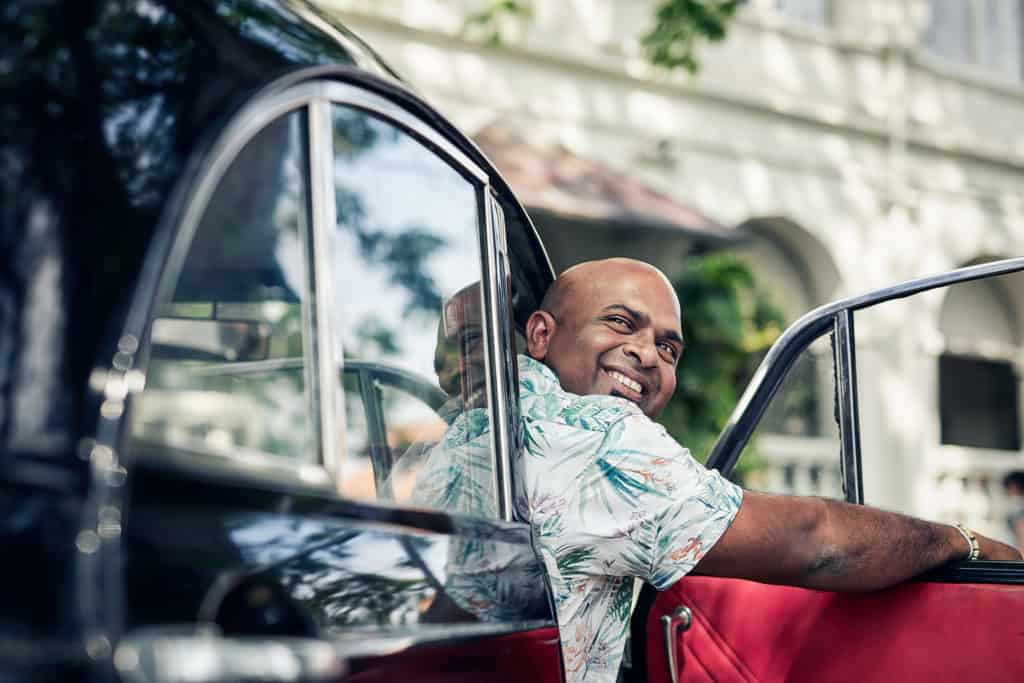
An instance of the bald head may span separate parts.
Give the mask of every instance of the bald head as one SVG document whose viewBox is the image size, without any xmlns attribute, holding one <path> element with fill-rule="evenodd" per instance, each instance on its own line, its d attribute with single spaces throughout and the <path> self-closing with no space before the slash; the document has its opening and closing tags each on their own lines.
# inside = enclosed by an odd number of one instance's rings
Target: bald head
<svg viewBox="0 0 1024 683">
<path fill-rule="evenodd" d="M 658 414 L 675 390 L 675 368 L 683 347 L 680 325 L 680 305 L 674 289 L 665 275 L 655 267 L 633 259 L 614 258 L 578 264 L 562 273 L 546 293 L 540 309 L 532 315 L 527 326 L 528 349 L 531 356 L 542 361 L 554 370 L 566 390 L 579 394 L 611 394 L 636 402 L 650 417 Z"/>
<path fill-rule="evenodd" d="M 566 305 L 574 300 L 573 294 L 581 285 L 592 284 L 601 280 L 618 278 L 634 275 L 647 276 L 661 281 L 674 302 L 676 317 L 681 317 L 681 308 L 675 291 L 670 281 L 660 269 L 643 261 L 622 257 L 617 257 L 600 260 L 582 262 L 563 271 L 554 281 L 548 289 L 539 308 L 550 312 L 557 317 Z"/>
</svg>

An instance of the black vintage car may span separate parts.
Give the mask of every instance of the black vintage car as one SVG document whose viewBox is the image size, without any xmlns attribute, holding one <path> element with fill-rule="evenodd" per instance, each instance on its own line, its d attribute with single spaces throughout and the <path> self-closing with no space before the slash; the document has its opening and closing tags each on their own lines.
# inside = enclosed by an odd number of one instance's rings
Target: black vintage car
<svg viewBox="0 0 1024 683">
<path fill-rule="evenodd" d="M 513 512 L 511 457 L 517 450 L 516 334 L 554 276 L 529 219 L 498 173 L 469 140 L 400 82 L 364 43 L 301 0 L 16 0 L 1 8 L 3 100 L 0 130 L 0 515 L 0 680 L 277 681 L 563 680 L 551 594 L 526 525 Z M 795 356 L 818 336 L 834 334 L 845 496 L 862 501 L 852 329 L 854 310 L 948 283 L 1023 269 L 1019 260 L 971 269 L 832 305 L 806 317 L 772 351 L 710 461 L 729 472 Z M 448 430 L 451 415 L 469 406 L 485 408 L 493 488 L 476 493 L 474 507 L 426 509 L 415 497 L 426 453 L 439 444 L 466 445 Z M 694 606 L 643 595 L 634 621 L 631 677 L 653 680 L 694 674 L 677 642 Z M 972 598 L 980 583 L 1021 583 L 1020 567 L 975 565 L 932 577 L 951 599 Z M 984 603 L 983 616 L 1003 620 L 1021 605 L 1010 593 Z M 461 566 L 466 547 L 494 561 Z M 702 653 L 722 645 L 693 640 Z M 847 637 L 840 624 L 830 643 Z"/>
</svg>

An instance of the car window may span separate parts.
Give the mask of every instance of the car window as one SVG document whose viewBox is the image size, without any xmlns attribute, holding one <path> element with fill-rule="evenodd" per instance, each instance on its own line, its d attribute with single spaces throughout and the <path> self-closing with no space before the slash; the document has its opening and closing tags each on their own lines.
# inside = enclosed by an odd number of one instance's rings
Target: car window
<svg viewBox="0 0 1024 683">
<path fill-rule="evenodd" d="M 495 488 L 483 322 L 479 188 L 411 134 L 363 110 L 337 105 L 332 113 L 337 224 L 329 242 L 336 315 L 335 327 L 340 333 L 339 362 L 345 369 L 346 454 L 341 466 L 340 491 L 347 497 L 491 516 L 496 515 Z"/>
<path fill-rule="evenodd" d="M 257 453 L 295 461 L 317 462 L 319 458 L 314 390 L 310 314 L 311 291 L 308 258 L 310 238 L 308 166 L 304 114 L 297 112 L 281 117 L 257 133 L 238 154 L 213 191 L 168 299 L 158 303 L 151 329 L 150 359 L 145 390 L 133 406 L 132 435 L 140 441 L 217 454 Z"/>
<path fill-rule="evenodd" d="M 798 356 L 769 403 L 752 437 L 744 449 L 731 478 L 749 489 L 773 493 L 822 496 L 839 499 L 844 498 L 840 465 L 840 445 L 834 413 L 834 362 L 827 336 L 818 340 Z"/>
<path fill-rule="evenodd" d="M 986 535 L 1011 543 L 1024 543 L 1024 532 L 1019 540 L 1013 533 L 1014 519 L 1024 518 L 1024 489 L 1013 484 L 1011 474 L 1024 472 L 1024 452 L 1021 441 L 1022 412 L 1020 390 L 1024 337 L 1024 276 L 1018 273 L 962 283 L 873 306 L 855 313 L 857 369 L 865 502 L 942 522 L 960 521 Z"/>
</svg>

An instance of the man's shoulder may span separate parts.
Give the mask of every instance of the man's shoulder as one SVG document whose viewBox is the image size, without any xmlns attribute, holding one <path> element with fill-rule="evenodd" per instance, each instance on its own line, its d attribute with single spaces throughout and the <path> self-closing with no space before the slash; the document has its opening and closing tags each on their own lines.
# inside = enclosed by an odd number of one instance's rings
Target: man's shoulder
<svg viewBox="0 0 1024 683">
<path fill-rule="evenodd" d="M 540 362 L 526 356 L 519 356 L 521 412 L 526 421 L 554 422 L 570 427 L 592 431 L 607 431 L 615 424 L 629 417 L 645 417 L 637 405 L 623 398 L 600 395 L 578 395 L 563 390 L 552 370 Z"/>
</svg>

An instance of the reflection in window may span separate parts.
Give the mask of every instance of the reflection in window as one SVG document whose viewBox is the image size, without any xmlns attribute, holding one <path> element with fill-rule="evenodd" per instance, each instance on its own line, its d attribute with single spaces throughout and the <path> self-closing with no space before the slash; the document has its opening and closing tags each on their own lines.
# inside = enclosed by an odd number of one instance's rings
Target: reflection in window
<svg viewBox="0 0 1024 683">
<path fill-rule="evenodd" d="M 333 112 L 335 161 L 334 166 L 338 224 L 331 243 L 339 331 L 342 335 L 346 411 L 349 418 L 347 459 L 341 474 L 342 495 L 365 500 L 386 501 L 494 516 L 494 476 L 491 459 L 482 322 L 481 269 L 476 188 L 420 142 L 391 125 L 358 110 L 336 107 Z"/>
<path fill-rule="evenodd" d="M 305 461 L 317 460 L 313 402 L 307 370 L 312 366 L 310 344 L 303 313 L 311 295 L 306 261 L 308 240 L 307 187 L 303 114 L 295 112 L 267 126 L 247 144 L 222 178 L 198 227 L 170 301 L 159 306 L 151 328 L 151 353 L 146 389 L 134 407 L 133 436 L 146 442 L 224 454 L 253 451 Z"/>
<path fill-rule="evenodd" d="M 766 492 L 843 498 L 838 431 L 834 417 L 834 362 L 818 346 L 828 347 L 827 339 L 821 339 L 803 352 L 796 360 L 770 402 L 749 444 L 744 450 L 738 463 L 735 478 L 751 489 Z M 829 397 L 829 401 L 818 401 L 819 396 Z"/>
<path fill-rule="evenodd" d="M 768 433 L 796 436 L 820 436 L 824 433 L 835 431 L 831 405 L 822 405 L 818 396 L 831 380 L 824 373 L 830 373 L 832 364 L 828 357 L 816 348 L 814 352 L 804 354 L 797 360 L 763 416 L 761 426 Z"/>
</svg>

